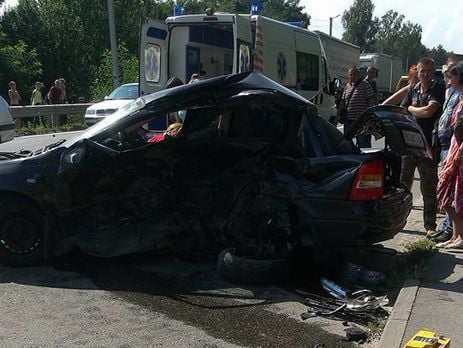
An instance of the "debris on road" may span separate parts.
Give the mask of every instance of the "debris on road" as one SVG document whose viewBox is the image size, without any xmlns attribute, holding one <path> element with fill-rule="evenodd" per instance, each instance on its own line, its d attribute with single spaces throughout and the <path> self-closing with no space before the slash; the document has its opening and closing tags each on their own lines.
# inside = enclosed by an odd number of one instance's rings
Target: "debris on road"
<svg viewBox="0 0 463 348">
<path fill-rule="evenodd" d="M 387 296 L 374 296 L 370 290 L 365 289 L 354 291 L 350 291 L 330 280 L 322 277 L 321 282 L 322 287 L 335 299 L 312 294 L 307 294 L 305 301 L 308 307 L 307 311 L 301 314 L 302 320 L 317 316 L 327 316 L 336 318 L 365 324 L 388 316 L 388 312 L 382 307 L 389 303 Z"/>
</svg>

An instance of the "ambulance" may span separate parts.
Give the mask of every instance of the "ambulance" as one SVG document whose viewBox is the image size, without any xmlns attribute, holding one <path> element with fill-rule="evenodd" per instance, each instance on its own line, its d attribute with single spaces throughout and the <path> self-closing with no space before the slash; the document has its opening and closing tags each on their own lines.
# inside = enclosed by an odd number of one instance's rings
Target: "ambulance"
<svg viewBox="0 0 463 348">
<path fill-rule="evenodd" d="M 321 116 L 328 120 L 333 120 L 336 113 L 334 102 L 335 80 L 330 81 L 329 67 L 323 45 L 318 35 L 306 29 L 258 15 L 244 14 L 211 13 L 207 14 L 170 16 L 163 22 L 147 19 L 141 24 L 140 47 L 140 96 L 152 93 L 164 88 L 168 79 L 175 76 L 187 83 L 193 74 L 200 74 L 203 79 L 225 74 L 238 73 L 252 71 L 261 73 L 289 88 L 316 104 Z"/>
</svg>

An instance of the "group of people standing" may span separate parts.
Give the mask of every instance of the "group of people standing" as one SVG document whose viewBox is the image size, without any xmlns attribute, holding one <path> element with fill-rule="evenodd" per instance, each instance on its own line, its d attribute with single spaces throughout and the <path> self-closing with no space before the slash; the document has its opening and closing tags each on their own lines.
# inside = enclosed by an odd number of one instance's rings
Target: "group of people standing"
<svg viewBox="0 0 463 348">
<path fill-rule="evenodd" d="M 61 104 L 65 103 L 66 97 L 66 82 L 64 78 L 60 78 L 55 80 L 53 85 L 50 88 L 48 92 L 44 94 L 44 84 L 38 81 L 35 83 L 31 94 L 30 105 L 57 104 Z M 11 106 L 20 106 L 22 100 L 15 81 L 9 81 L 9 87 L 8 94 Z M 47 126 L 45 119 L 42 115 L 40 118 L 23 118 L 22 121 L 24 126 L 34 125 L 35 126 L 40 122 L 43 126 Z M 51 125 L 66 123 L 66 115 L 60 115 L 60 116 L 52 118 Z"/>
<path fill-rule="evenodd" d="M 405 108 L 417 122 L 433 151 L 433 159 L 426 159 L 404 156 L 402 162 L 401 180 L 411 191 L 415 169 L 418 169 L 420 177 L 420 187 L 424 204 L 423 219 L 427 237 L 435 241 L 438 248 L 463 248 L 463 55 L 452 54 L 443 68 L 444 80 L 436 78 L 434 60 L 428 57 L 421 58 L 416 65 L 412 65 L 408 70 L 409 84 L 382 102 L 382 104 L 398 104 Z M 359 70 L 354 67 L 349 70 L 350 81 L 346 85 L 338 110 L 338 117 L 344 116 L 344 126 L 347 130 L 361 113 L 371 106 L 376 104 L 373 79 L 369 78 L 368 70 L 374 73 L 373 67 L 368 67 L 366 79 L 360 79 Z M 371 147 L 370 135 L 363 135 L 357 138 L 357 144 L 361 147 Z M 437 230 L 436 216 L 438 210 L 447 214 L 443 226 Z"/>
</svg>

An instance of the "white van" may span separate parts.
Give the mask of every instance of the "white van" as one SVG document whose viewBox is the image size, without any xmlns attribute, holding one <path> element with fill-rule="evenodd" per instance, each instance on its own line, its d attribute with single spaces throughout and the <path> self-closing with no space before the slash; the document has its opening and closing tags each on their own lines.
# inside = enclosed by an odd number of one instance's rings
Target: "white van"
<svg viewBox="0 0 463 348">
<path fill-rule="evenodd" d="M 333 96 L 334 91 L 330 90 L 329 70 L 324 49 L 318 35 L 311 31 L 262 16 L 245 14 L 214 14 L 210 15 L 185 15 L 167 18 L 165 23 L 148 19 L 144 21 L 141 28 L 140 57 L 140 95 L 152 93 L 164 88 L 168 79 L 175 75 L 187 83 L 193 73 L 199 73 L 204 79 L 219 75 L 251 71 L 260 72 L 310 100 L 317 106 L 321 115 L 327 119 L 334 118 L 336 113 Z"/>
<path fill-rule="evenodd" d="M 14 139 L 15 132 L 15 124 L 13 119 L 11 115 L 10 109 L 8 104 L 0 95 L 0 143 L 6 142 Z"/>
</svg>

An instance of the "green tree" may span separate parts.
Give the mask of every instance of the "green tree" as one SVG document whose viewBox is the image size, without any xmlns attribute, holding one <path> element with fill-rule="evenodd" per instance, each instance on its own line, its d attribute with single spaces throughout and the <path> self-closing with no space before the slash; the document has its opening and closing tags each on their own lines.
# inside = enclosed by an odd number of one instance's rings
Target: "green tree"
<svg viewBox="0 0 463 348">
<path fill-rule="evenodd" d="M 375 36 L 378 29 L 378 19 L 373 17 L 374 6 L 371 0 L 355 0 L 351 7 L 343 13 L 342 20 L 342 25 L 345 30 L 342 39 L 348 42 L 358 45 L 363 52 L 369 52 L 374 48 Z"/>
<path fill-rule="evenodd" d="M 410 64 L 416 62 L 418 58 L 426 53 L 426 48 L 421 44 L 422 28 L 419 24 L 415 24 L 408 21 L 404 22 L 405 16 L 390 9 L 386 14 L 382 16 L 379 24 L 379 28 L 376 37 L 376 51 L 381 52 L 402 58 Z"/>
<path fill-rule="evenodd" d="M 394 55 L 401 57 L 408 63 L 408 65 L 416 63 L 420 57 L 427 54 L 427 50 L 425 46 L 421 43 L 422 31 L 422 27 L 418 24 L 407 22 L 401 26 L 399 34 L 400 40 L 396 41 Z"/>
<path fill-rule="evenodd" d="M 0 31 L 0 92 L 3 96 L 7 96 L 8 83 L 11 79 L 17 82 L 18 89 L 22 95 L 23 103 L 27 103 L 29 99 L 33 84 L 42 74 L 42 67 L 39 61 L 36 49 L 31 49 L 22 41 L 17 42 L 15 45 L 10 45 L 6 43 L 6 35 Z"/>
<path fill-rule="evenodd" d="M 433 58 L 437 67 L 441 66 L 445 64 L 448 58 L 449 54 L 443 47 L 442 45 L 438 45 L 438 46 L 433 48 L 429 51 L 429 55 Z"/>
<path fill-rule="evenodd" d="M 376 51 L 381 52 L 388 54 L 395 55 L 397 41 L 400 40 L 399 34 L 401 33 L 402 23 L 404 19 L 404 15 L 400 14 L 393 10 L 389 10 L 382 16 L 379 22 L 378 30 L 376 34 Z"/>
<path fill-rule="evenodd" d="M 308 14 L 301 12 L 304 10 L 304 6 L 300 6 L 300 0 L 261 0 L 262 7 L 261 14 L 278 20 L 287 21 L 301 21 L 303 20 L 310 24 L 310 17 Z M 252 0 L 223 0 L 219 1 L 209 0 L 188 0 L 186 1 L 178 1 L 179 4 L 183 4 L 187 13 L 205 13 L 206 8 L 212 8 L 216 11 L 234 13 L 250 13 L 251 5 L 254 1 Z"/>
<path fill-rule="evenodd" d="M 63 77 L 68 81 L 67 95 L 71 102 L 83 97 L 87 100 L 94 94 L 94 81 L 101 81 L 101 66 L 105 64 L 110 47 L 107 2 L 103 0 L 19 0 L 18 5 L 6 12 L 0 19 L 0 26 L 5 34 L 4 45 L 13 46 L 22 41 L 28 49 L 34 49 L 42 67 L 41 76 L 33 75 L 46 84 L 47 89 L 51 86 L 56 78 Z M 138 57 L 139 31 L 141 20 L 144 16 L 162 20 L 172 15 L 175 3 L 183 3 L 187 13 L 205 13 L 206 8 L 211 7 L 221 11 L 236 13 L 249 13 L 251 0 L 114 0 L 118 44 L 124 46 L 127 52 L 119 53 L 125 58 L 121 60 L 121 64 L 127 61 L 125 54 L 129 54 L 133 57 Z M 299 0 L 264 0 L 262 14 L 285 21 L 310 20 L 309 16 L 301 11 L 305 8 L 299 5 Z M 112 72 L 107 70 L 108 77 L 111 81 Z"/>
<path fill-rule="evenodd" d="M 112 74 L 112 56 L 110 50 L 106 50 L 103 54 L 101 63 L 93 75 L 94 77 L 91 88 L 92 100 L 97 101 L 101 100 L 114 89 Z M 137 56 L 130 53 L 126 46 L 122 42 L 117 49 L 119 53 L 118 58 L 121 73 L 120 80 L 121 84 L 125 83 L 138 82 L 139 65 Z"/>
</svg>

